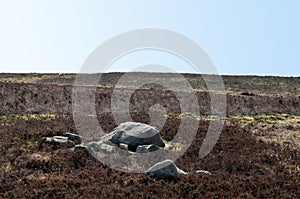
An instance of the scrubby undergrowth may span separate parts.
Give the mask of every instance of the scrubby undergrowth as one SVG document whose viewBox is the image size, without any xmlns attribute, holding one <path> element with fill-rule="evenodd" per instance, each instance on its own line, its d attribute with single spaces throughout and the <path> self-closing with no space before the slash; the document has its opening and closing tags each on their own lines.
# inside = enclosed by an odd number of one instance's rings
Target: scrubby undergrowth
<svg viewBox="0 0 300 199">
<path fill-rule="evenodd" d="M 210 120 L 199 120 L 199 127 L 196 137 L 186 153 L 176 161 L 178 167 L 191 173 L 187 176 L 181 177 L 176 181 L 157 180 L 153 177 L 142 174 L 125 173 L 108 167 L 97 160 L 84 150 L 75 152 L 70 149 L 55 150 L 50 147 L 40 147 L 39 142 L 42 137 L 47 136 L 60 135 L 66 131 L 75 130 L 72 118 L 68 116 L 61 117 L 52 115 L 40 117 L 16 117 L 0 118 L 0 136 L 0 198 L 224 198 L 240 197 L 245 198 L 297 198 L 300 194 L 300 153 L 299 148 L 274 142 L 265 142 L 258 138 L 253 132 L 255 128 L 247 128 L 242 124 L 240 119 L 234 118 L 228 119 L 218 142 L 211 153 L 203 159 L 199 159 L 198 154 Z M 162 138 L 170 140 L 175 134 L 181 118 L 169 117 L 162 131 Z M 111 115 L 106 114 L 98 117 L 103 128 L 107 133 L 116 126 Z M 199 169 L 209 170 L 213 175 L 198 174 L 194 172 Z M 149 122 L 145 118 L 136 116 L 136 120 L 143 122 Z"/>
</svg>

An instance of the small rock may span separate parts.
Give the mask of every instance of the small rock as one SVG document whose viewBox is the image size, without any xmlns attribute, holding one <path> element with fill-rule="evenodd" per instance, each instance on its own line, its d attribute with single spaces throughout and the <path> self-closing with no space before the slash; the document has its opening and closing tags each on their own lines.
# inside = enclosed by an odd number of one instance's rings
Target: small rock
<svg viewBox="0 0 300 199">
<path fill-rule="evenodd" d="M 211 173 L 205 170 L 197 170 L 196 173 L 199 174 L 197 173 L 202 173 L 210 175 L 213 175 Z"/>
<path fill-rule="evenodd" d="M 82 139 L 82 136 L 75 134 L 67 132 L 62 135 L 66 137 L 67 137 L 71 140 L 75 142 L 76 144 L 80 144 Z"/>
<path fill-rule="evenodd" d="M 156 177 L 160 179 L 176 179 L 178 175 L 187 175 L 187 172 L 184 171 L 178 168 L 172 160 L 166 160 L 161 162 L 160 162 L 149 168 L 145 173 L 148 174 L 152 174 Z"/>
<path fill-rule="evenodd" d="M 75 146 L 74 151 L 82 151 L 87 150 L 87 147 L 83 146 Z"/>
<path fill-rule="evenodd" d="M 150 145 L 144 145 L 138 146 L 136 152 L 139 153 L 146 153 L 156 151 L 160 149 L 161 148 L 153 144 Z"/>
<path fill-rule="evenodd" d="M 107 141 L 97 141 L 99 142 L 91 141 L 93 142 L 89 142 L 86 146 L 88 150 L 89 148 L 89 151 L 96 152 L 100 152 L 100 151 L 108 153 L 114 152 L 113 151 L 116 146 L 114 146 L 111 142 Z"/>
<path fill-rule="evenodd" d="M 121 143 L 120 142 L 119 147 L 124 150 L 128 150 L 128 145 L 123 143 Z"/>
<path fill-rule="evenodd" d="M 42 138 L 43 142 L 53 145 L 56 148 L 71 148 L 75 146 L 75 142 L 73 141 L 68 139 L 68 137 L 60 136 L 54 136 L 52 137 L 46 137 Z"/>
</svg>

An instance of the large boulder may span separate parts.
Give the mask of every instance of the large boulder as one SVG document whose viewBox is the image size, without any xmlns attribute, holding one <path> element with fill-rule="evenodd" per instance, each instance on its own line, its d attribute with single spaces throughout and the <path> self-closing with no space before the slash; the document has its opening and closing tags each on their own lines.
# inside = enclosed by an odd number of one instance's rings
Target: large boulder
<svg viewBox="0 0 300 199">
<path fill-rule="evenodd" d="M 128 150 L 133 151 L 135 152 L 138 146 L 141 145 L 149 145 L 153 144 L 160 147 L 164 147 L 165 145 L 159 132 L 156 128 L 145 124 L 133 122 L 125 122 L 116 127 L 113 132 L 110 133 L 110 141 L 115 144 L 124 144 L 128 145 Z"/>
<path fill-rule="evenodd" d="M 149 168 L 145 173 L 147 174 L 151 174 L 160 179 L 175 179 L 179 176 L 177 175 L 187 175 L 187 172 L 184 171 L 178 168 L 172 160 L 166 160 L 161 162 L 160 162 Z"/>
</svg>

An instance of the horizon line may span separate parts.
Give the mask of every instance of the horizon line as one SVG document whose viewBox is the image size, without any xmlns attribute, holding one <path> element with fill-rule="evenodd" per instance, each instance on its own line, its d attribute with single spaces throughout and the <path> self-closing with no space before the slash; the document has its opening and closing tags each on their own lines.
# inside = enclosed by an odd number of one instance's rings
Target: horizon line
<svg viewBox="0 0 300 199">
<path fill-rule="evenodd" d="M 108 71 L 110 72 L 105 72 L 103 73 L 99 72 L 95 73 L 91 73 L 85 72 L 87 73 L 73 72 L 0 72 L 0 75 L 12 74 L 27 75 L 31 74 L 35 74 L 48 75 L 46 74 L 52 75 L 56 74 L 63 75 L 69 75 L 88 74 L 104 74 L 123 73 L 140 73 L 159 74 L 176 74 L 176 72 L 165 72 L 161 71 L 157 72 L 147 71 Z M 249 76 L 268 77 L 300 77 L 300 75 L 290 75 L 270 74 L 232 74 L 228 73 L 220 74 L 210 74 L 186 72 L 178 72 L 179 74 L 188 75 L 210 75 L 229 76 Z"/>
</svg>

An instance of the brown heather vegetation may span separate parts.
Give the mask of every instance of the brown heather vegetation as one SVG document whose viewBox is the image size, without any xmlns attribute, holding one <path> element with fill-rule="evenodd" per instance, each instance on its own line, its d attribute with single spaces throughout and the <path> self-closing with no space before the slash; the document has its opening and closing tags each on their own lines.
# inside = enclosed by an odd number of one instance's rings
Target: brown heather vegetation
<svg viewBox="0 0 300 199">
<path fill-rule="evenodd" d="M 254 77 L 260 81 L 260 88 L 257 81 L 248 81 L 248 85 L 241 80 L 249 77 L 231 78 L 225 78 L 226 92 L 241 96 L 243 100 L 253 101 L 258 97 L 266 95 L 270 98 L 282 99 L 289 107 L 275 107 L 278 111 L 274 113 L 267 113 L 253 112 L 242 109 L 234 114 L 228 115 L 221 136 L 212 152 L 202 159 L 197 156 L 210 121 L 210 117 L 195 118 L 191 117 L 191 122 L 198 122 L 199 126 L 197 134 L 189 149 L 175 162 L 178 167 L 190 173 L 186 176 L 182 176 L 177 180 L 170 181 L 158 180 L 149 175 L 128 173 L 112 169 L 98 161 L 86 151 L 74 151 L 70 149 L 54 149 L 40 144 L 41 138 L 47 136 L 60 135 L 70 130 L 76 133 L 74 122 L 71 114 L 67 111 L 60 113 L 54 111 L 50 113 L 46 110 L 39 109 L 26 113 L 12 114 L 15 107 L 11 107 L 11 114 L 7 112 L 1 112 L 0 121 L 0 198 L 300 198 L 300 117 L 297 113 L 299 104 L 294 104 L 290 99 L 298 98 L 299 92 L 299 79 L 268 77 Z M 24 94 L 32 92 L 31 88 L 35 88 L 36 81 L 49 81 L 38 85 L 41 90 L 53 79 L 57 82 L 73 78 L 69 76 L 52 76 L 48 73 L 46 80 L 37 75 L 22 75 L 22 86 L 26 87 L 27 81 L 31 82 Z M 176 133 L 181 118 L 188 116 L 171 113 L 173 114 L 166 115 L 167 121 L 161 132 L 162 136 L 165 140 L 171 140 Z M 108 134 L 116 125 L 111 112 L 102 112 L 97 115 L 100 125 Z M 6 74 L 2 81 L 13 81 L 4 83 L 17 87 L 21 84 L 13 82 L 20 81 L 19 75 Z M 149 123 L 149 117 L 142 111 L 132 112 L 134 121 Z M 265 85 L 275 79 L 279 81 L 277 91 L 269 90 Z M 213 175 L 199 174 L 194 172 L 199 169 L 208 170 Z M 5 90 L 1 92 L 2 101 L 6 101 L 8 95 Z M 25 110 L 29 102 L 21 104 Z M 263 103 L 266 98 L 261 98 Z M 31 106 L 40 102 L 34 102 Z M 288 111 L 294 111 L 295 115 Z"/>
</svg>

